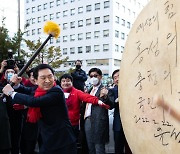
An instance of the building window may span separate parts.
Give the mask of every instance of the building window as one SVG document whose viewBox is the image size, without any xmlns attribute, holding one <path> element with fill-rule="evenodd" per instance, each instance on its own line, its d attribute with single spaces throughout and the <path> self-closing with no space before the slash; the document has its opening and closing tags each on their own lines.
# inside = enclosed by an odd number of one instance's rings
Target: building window
<svg viewBox="0 0 180 154">
<path fill-rule="evenodd" d="M 86 8 L 86 12 L 90 12 L 91 10 L 91 5 L 87 5 Z"/>
<path fill-rule="evenodd" d="M 83 25 L 83 20 L 79 20 L 78 23 L 78 27 L 82 27 Z"/>
<path fill-rule="evenodd" d="M 35 35 L 35 29 L 32 29 L 32 35 Z"/>
<path fill-rule="evenodd" d="M 115 52 L 119 52 L 119 45 L 115 44 Z"/>
<path fill-rule="evenodd" d="M 78 14 L 84 13 L 83 12 L 83 7 L 78 7 Z"/>
<path fill-rule="evenodd" d="M 91 39 L 91 32 L 87 32 L 86 35 L 86 39 Z"/>
<path fill-rule="evenodd" d="M 70 35 L 70 41 L 75 41 L 75 34 L 71 34 L 73 35 Z"/>
<path fill-rule="evenodd" d="M 108 30 L 103 30 L 103 37 L 109 37 L 109 30 L 107 29 Z"/>
<path fill-rule="evenodd" d="M 132 10 L 128 9 L 129 15 L 131 15 L 131 11 Z"/>
<path fill-rule="evenodd" d="M 121 63 L 121 60 L 116 60 L 115 58 L 114 62 L 114 66 L 118 66 L 119 67 Z"/>
<path fill-rule="evenodd" d="M 115 22 L 119 24 L 120 21 L 118 16 L 115 16 Z"/>
<path fill-rule="evenodd" d="M 75 21 L 71 22 L 70 23 L 70 28 L 75 28 Z"/>
<path fill-rule="evenodd" d="M 130 23 L 131 22 L 127 22 L 127 27 L 129 30 L 131 26 Z"/>
<path fill-rule="evenodd" d="M 32 18 L 32 24 L 35 24 L 35 18 Z"/>
<path fill-rule="evenodd" d="M 61 12 L 60 14 L 60 12 L 56 12 L 56 19 L 59 19 L 60 17 Z"/>
<path fill-rule="evenodd" d="M 100 50 L 100 45 L 94 45 L 94 52 L 99 52 Z"/>
<path fill-rule="evenodd" d="M 95 17 L 95 24 L 100 24 L 100 17 Z"/>
<path fill-rule="evenodd" d="M 118 38 L 119 38 L 119 31 L 115 30 L 115 37 Z"/>
<path fill-rule="evenodd" d="M 54 1 L 51 1 L 50 4 L 50 8 L 53 8 L 54 6 Z"/>
<path fill-rule="evenodd" d="M 63 48 L 63 55 L 67 55 L 67 48 Z"/>
<path fill-rule="evenodd" d="M 43 19 L 44 17 L 44 21 L 47 21 L 47 15 L 44 15 Z"/>
<path fill-rule="evenodd" d="M 83 53 L 83 49 L 82 51 L 83 48 L 82 47 L 78 47 L 78 53 Z"/>
<path fill-rule="evenodd" d="M 63 0 L 63 4 L 67 4 L 68 2 L 68 0 Z"/>
<path fill-rule="evenodd" d="M 90 53 L 91 51 L 91 46 L 86 46 L 86 53 Z"/>
<path fill-rule="evenodd" d="M 30 30 L 26 31 L 26 36 L 30 36 L 30 31 L 28 31 Z"/>
<path fill-rule="evenodd" d="M 50 44 L 53 44 L 53 40 L 54 40 L 52 36 L 50 39 Z"/>
<path fill-rule="evenodd" d="M 63 36 L 63 42 L 67 42 L 67 35 L 65 36 Z"/>
<path fill-rule="evenodd" d="M 44 11 L 45 10 L 47 9 L 47 3 L 43 4 Z"/>
<path fill-rule="evenodd" d="M 38 23 L 42 22 L 41 21 L 41 17 L 38 17 L 37 20 Z"/>
<path fill-rule="evenodd" d="M 83 40 L 83 33 L 79 33 L 78 36 L 78 40 Z"/>
<path fill-rule="evenodd" d="M 36 12 L 35 11 L 35 7 L 32 7 L 32 13 Z"/>
<path fill-rule="evenodd" d="M 110 2 L 109 1 L 105 1 L 104 4 L 104 8 L 109 8 L 110 6 Z"/>
<path fill-rule="evenodd" d="M 59 6 L 61 1 L 62 0 L 56 0 L 56 6 Z"/>
<path fill-rule="evenodd" d="M 30 10 L 30 8 L 26 9 L 26 14 L 29 14 Z"/>
<path fill-rule="evenodd" d="M 109 21 L 109 15 L 105 15 L 107 16 L 104 16 L 104 23 L 110 22 Z"/>
<path fill-rule="evenodd" d="M 105 52 L 109 51 L 109 44 L 103 44 L 103 51 Z"/>
<path fill-rule="evenodd" d="M 125 37 L 125 35 L 122 31 L 121 35 L 121 39 L 123 39 L 124 41 Z"/>
<path fill-rule="evenodd" d="M 75 15 L 75 8 L 70 10 L 71 16 Z"/>
<path fill-rule="evenodd" d="M 37 7 L 37 11 L 41 11 L 41 5 L 38 5 Z"/>
<path fill-rule="evenodd" d="M 125 21 L 126 20 L 122 19 L 122 24 L 120 25 L 125 26 Z"/>
<path fill-rule="evenodd" d="M 75 54 L 75 47 L 71 47 L 73 48 L 70 48 L 70 54 Z"/>
<path fill-rule="evenodd" d="M 100 3 L 95 3 L 95 10 L 100 10 Z"/>
<path fill-rule="evenodd" d="M 124 50 L 124 46 L 121 46 L 121 52 L 122 54 Z"/>
<path fill-rule="evenodd" d="M 67 23 L 63 23 L 63 30 L 66 30 L 68 28 L 68 24 Z"/>
<path fill-rule="evenodd" d="M 87 18 L 89 19 L 86 19 L 86 26 L 92 25 L 91 24 L 91 18 Z"/>
<path fill-rule="evenodd" d="M 68 15 L 68 10 L 64 10 L 66 11 L 63 11 L 63 17 L 67 17 Z"/>
<path fill-rule="evenodd" d="M 52 14 L 54 13 L 50 14 L 50 20 L 53 20 L 54 18 L 54 14 Z"/>
<path fill-rule="evenodd" d="M 122 9 L 125 14 L 125 7 L 126 6 L 122 5 Z"/>
<path fill-rule="evenodd" d="M 99 38 L 100 36 L 100 31 L 95 31 L 94 34 L 94 38 Z"/>
<path fill-rule="evenodd" d="M 119 11 L 119 6 L 120 6 L 118 2 L 116 2 L 116 7 Z"/>
<path fill-rule="evenodd" d="M 60 43 L 60 38 L 59 36 L 56 40 L 56 43 Z"/>
</svg>

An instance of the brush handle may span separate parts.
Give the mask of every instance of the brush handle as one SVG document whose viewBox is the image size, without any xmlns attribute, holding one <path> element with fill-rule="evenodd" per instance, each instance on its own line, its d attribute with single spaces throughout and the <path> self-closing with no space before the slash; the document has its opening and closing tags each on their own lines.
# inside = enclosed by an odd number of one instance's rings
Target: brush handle
<svg viewBox="0 0 180 154">
<path fill-rule="evenodd" d="M 32 56 L 29 60 L 19 72 L 17 75 L 20 77 L 21 75 L 22 77 L 22 75 L 30 65 L 32 62 L 40 52 L 42 49 L 44 47 L 51 37 L 53 37 L 52 33 L 51 35 L 50 33 L 49 36 L 47 38 L 41 45 L 37 50 Z M 15 84 L 12 82 L 10 82 L 10 85 L 13 87 Z M 4 94 L 1 94 L 0 97 L 4 97 Z"/>
</svg>

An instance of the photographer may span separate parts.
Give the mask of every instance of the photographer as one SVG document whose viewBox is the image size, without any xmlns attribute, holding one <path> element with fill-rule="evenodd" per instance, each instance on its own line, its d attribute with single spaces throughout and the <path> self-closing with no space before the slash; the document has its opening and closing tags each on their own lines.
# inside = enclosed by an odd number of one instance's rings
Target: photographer
<svg viewBox="0 0 180 154">
<path fill-rule="evenodd" d="M 0 99 L 1 102 L 0 103 L 6 106 L 8 118 L 9 118 L 10 127 L 11 141 L 11 146 L 12 144 L 11 150 L 11 154 L 19 154 L 19 145 L 21 132 L 22 116 L 21 112 L 19 109 L 12 105 L 11 100 L 10 98 L 6 96 L 6 97 Z M 2 93 L 2 89 L 8 82 L 9 84 L 10 80 L 14 74 L 18 72 L 19 70 L 16 64 L 14 63 L 12 63 L 7 60 L 3 60 L 1 64 L 1 76 L 0 89 Z M 5 138 L 1 139 L 4 140 Z M 7 130 L 8 132 L 8 129 Z"/>
</svg>

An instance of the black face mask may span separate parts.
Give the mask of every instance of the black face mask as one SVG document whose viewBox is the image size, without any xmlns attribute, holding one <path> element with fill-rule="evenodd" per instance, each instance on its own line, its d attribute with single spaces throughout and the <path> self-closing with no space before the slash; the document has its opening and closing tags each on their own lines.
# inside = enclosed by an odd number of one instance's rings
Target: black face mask
<svg viewBox="0 0 180 154">
<path fill-rule="evenodd" d="M 76 65 L 76 69 L 80 69 L 81 67 L 81 65 Z"/>
</svg>

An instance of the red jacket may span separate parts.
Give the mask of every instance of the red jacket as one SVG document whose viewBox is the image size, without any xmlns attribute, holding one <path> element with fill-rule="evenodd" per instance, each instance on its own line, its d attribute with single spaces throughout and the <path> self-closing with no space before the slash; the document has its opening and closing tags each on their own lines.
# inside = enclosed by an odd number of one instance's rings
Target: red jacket
<svg viewBox="0 0 180 154">
<path fill-rule="evenodd" d="M 72 125 L 75 126 L 75 125 L 79 125 L 80 115 L 80 106 L 82 102 L 86 102 L 94 104 L 98 104 L 98 98 L 87 93 L 85 93 L 73 87 L 67 91 L 70 93 L 68 99 L 67 97 L 66 102 L 68 110 L 68 115 Z"/>
</svg>

